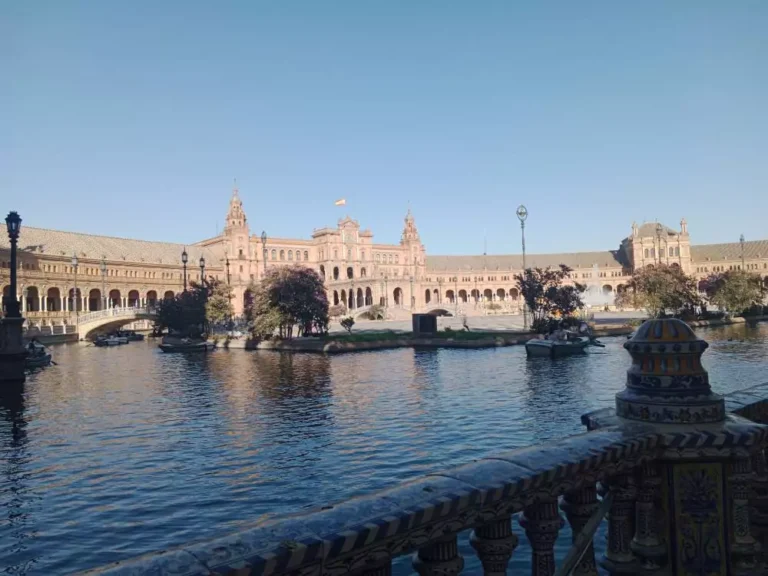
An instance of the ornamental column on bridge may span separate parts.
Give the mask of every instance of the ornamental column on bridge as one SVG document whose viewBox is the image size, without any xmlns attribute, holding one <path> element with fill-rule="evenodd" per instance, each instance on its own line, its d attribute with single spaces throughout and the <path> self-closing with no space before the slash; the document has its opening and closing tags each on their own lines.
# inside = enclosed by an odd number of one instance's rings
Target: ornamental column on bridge
<svg viewBox="0 0 768 576">
<path fill-rule="evenodd" d="M 751 531 L 757 514 L 749 508 L 754 482 L 768 483 L 768 477 L 756 478 L 753 470 L 765 470 L 764 451 L 767 427 L 726 412 L 723 397 L 712 392 L 707 372 L 700 362 L 708 344 L 697 337 L 688 324 L 676 319 L 647 320 L 624 346 L 633 359 L 627 374 L 626 387 L 616 395 L 615 409 L 604 409 L 584 415 L 581 420 L 590 430 L 612 428 L 635 434 L 639 431 L 658 434 L 658 459 L 645 465 L 639 473 L 619 475 L 611 479 L 606 489 L 615 495 L 610 512 L 608 544 L 602 563 L 610 574 L 666 574 L 687 575 L 730 574 L 737 575 L 758 574 L 759 547 Z"/>
</svg>

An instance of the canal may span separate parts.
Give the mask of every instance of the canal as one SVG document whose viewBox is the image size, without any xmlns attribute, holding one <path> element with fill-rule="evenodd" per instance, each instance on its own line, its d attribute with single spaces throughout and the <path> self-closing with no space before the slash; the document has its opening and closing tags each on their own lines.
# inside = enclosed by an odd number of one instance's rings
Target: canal
<svg viewBox="0 0 768 576">
<path fill-rule="evenodd" d="M 0 568 L 11 574 L 66 573 L 229 532 L 276 513 L 299 510 L 375 490 L 432 471 L 505 449 L 552 441 L 583 430 L 578 419 L 583 412 L 612 405 L 615 392 L 622 388 L 630 357 L 622 348 L 623 338 L 608 338 L 604 349 L 593 349 L 588 355 L 553 362 L 546 359 L 526 361 L 523 347 L 476 350 L 415 351 L 408 349 L 334 356 L 220 350 L 207 356 L 162 355 L 152 341 L 113 348 L 97 348 L 82 344 L 55 347 L 56 366 L 28 378 L 22 399 L 4 399 L 0 411 L 0 509 Z M 768 323 L 752 327 L 744 325 L 698 331 L 711 345 L 704 357 L 715 391 L 727 392 L 767 381 Z M 528 564 L 529 549 L 521 528 L 514 526 L 521 540 L 512 564 Z M 462 542 L 469 573 L 479 568 L 470 547 Z M 409 559 L 398 561 L 394 573 L 410 573 Z M 560 555 L 567 549 L 568 529 L 561 531 Z"/>
</svg>

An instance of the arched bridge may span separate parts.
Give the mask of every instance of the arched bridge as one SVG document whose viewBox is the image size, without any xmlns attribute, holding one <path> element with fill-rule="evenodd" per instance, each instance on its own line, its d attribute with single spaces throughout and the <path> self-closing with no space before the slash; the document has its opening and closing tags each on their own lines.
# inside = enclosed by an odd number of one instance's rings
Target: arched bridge
<svg viewBox="0 0 768 576">
<path fill-rule="evenodd" d="M 77 329 L 80 338 L 87 338 L 91 333 L 100 328 L 109 327 L 114 329 L 137 320 L 152 319 L 156 318 L 156 309 L 152 307 L 126 307 L 124 308 L 112 308 L 88 313 L 80 316 L 78 320 Z"/>
</svg>

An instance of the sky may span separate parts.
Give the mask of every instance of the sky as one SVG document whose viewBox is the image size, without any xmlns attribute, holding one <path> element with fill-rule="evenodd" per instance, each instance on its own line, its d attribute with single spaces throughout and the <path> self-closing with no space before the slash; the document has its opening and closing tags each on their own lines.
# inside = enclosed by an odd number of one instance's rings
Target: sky
<svg viewBox="0 0 768 576">
<path fill-rule="evenodd" d="M 517 253 L 521 249 L 517 205 L 527 206 L 526 242 L 529 253 L 614 249 L 635 222 L 659 220 L 676 229 L 684 216 L 695 244 L 768 238 L 768 2 L 698 0 L 631 2 L 546 2 L 414 0 L 239 1 L 135 0 L 128 2 L 37 0 L 0 5 L 0 211 L 18 210 L 25 225 L 145 239 L 190 243 L 220 233 L 235 177 L 253 233 L 302 238 L 348 214 L 373 231 L 377 242 L 398 242 L 409 205 L 429 254 Z M 344 209 L 332 205 L 339 197 L 348 200 Z"/>
</svg>

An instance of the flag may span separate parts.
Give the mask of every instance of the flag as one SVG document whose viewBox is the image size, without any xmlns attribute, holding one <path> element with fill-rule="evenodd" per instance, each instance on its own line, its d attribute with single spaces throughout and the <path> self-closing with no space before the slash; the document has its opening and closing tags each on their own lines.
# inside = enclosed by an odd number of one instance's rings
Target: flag
<svg viewBox="0 0 768 576">
<path fill-rule="evenodd" d="M 345 206 L 346 204 L 346 199 L 342 198 L 334 202 L 334 205 L 337 206 Z"/>
</svg>

